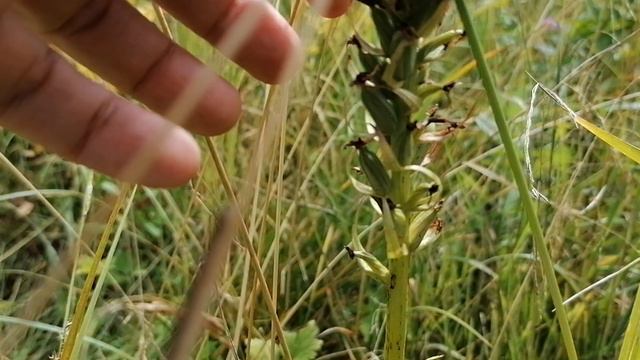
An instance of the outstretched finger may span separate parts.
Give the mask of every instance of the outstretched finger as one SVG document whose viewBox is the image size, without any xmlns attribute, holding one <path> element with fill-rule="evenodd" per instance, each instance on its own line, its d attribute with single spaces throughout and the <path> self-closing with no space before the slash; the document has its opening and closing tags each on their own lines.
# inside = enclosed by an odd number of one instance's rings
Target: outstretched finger
<svg viewBox="0 0 640 360">
<path fill-rule="evenodd" d="M 169 39 L 125 0 L 23 0 L 19 2 L 19 13 L 32 22 L 33 26 L 57 46 L 124 92 L 132 95 L 157 112 L 165 113 L 175 100 L 203 69 L 204 65 Z M 216 135 L 224 132 L 234 125 L 240 115 L 241 107 L 240 96 L 232 86 L 217 76 L 212 75 L 209 84 L 185 125 L 189 129 L 205 135 Z"/>
<path fill-rule="evenodd" d="M 260 80 L 269 83 L 276 83 L 285 80 L 299 67 L 302 55 L 300 41 L 297 35 L 282 16 L 265 0 L 193 0 L 189 1 L 175 0 L 155 0 L 176 17 L 213 45 L 220 46 L 222 52 L 247 70 L 254 76 Z M 234 43 L 234 48 L 231 52 L 222 43 Z M 244 32 L 247 36 L 238 36 L 242 39 L 234 39 L 236 35 Z"/>
<path fill-rule="evenodd" d="M 138 182 L 149 186 L 170 187 L 182 184 L 192 177 L 199 168 L 199 148 L 189 133 L 157 115 L 142 109 L 113 94 L 82 76 L 58 54 L 53 51 L 37 36 L 24 27 L 19 19 L 11 13 L 0 14 L 0 64 L 0 125 L 26 137 L 67 158 L 123 180 Z M 164 134 L 165 143 L 157 144 L 157 151 L 150 160 L 150 164 L 139 172 L 140 178 L 122 178 L 124 170 L 132 159 L 149 143 L 158 141 L 159 134 Z"/>
</svg>

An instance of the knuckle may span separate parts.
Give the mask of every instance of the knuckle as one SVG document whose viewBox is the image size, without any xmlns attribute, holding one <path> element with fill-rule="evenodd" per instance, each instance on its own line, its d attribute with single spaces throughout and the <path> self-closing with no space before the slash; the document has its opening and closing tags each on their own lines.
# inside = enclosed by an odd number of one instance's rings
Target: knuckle
<svg viewBox="0 0 640 360">
<path fill-rule="evenodd" d="M 51 80 L 53 74 L 62 61 L 61 57 L 51 49 L 47 49 L 40 57 L 33 59 L 29 65 L 25 66 L 23 72 L 17 76 L 18 80 L 6 96 L 0 99 L 0 114 L 17 107 L 35 97 L 44 89 Z"/>
<path fill-rule="evenodd" d="M 66 16 L 60 18 L 42 22 L 51 24 L 49 29 L 44 29 L 44 32 L 62 36 L 70 37 L 76 35 L 87 32 L 103 23 L 110 13 L 115 1 L 109 0 L 88 0 L 81 3 L 74 8 L 67 12 Z M 39 15 L 45 17 L 50 16 L 46 14 Z"/>
<path fill-rule="evenodd" d="M 224 23 L 227 22 L 229 17 L 232 16 L 231 11 L 233 7 L 233 1 L 220 1 L 220 7 L 217 12 L 216 16 L 213 16 L 206 25 L 202 28 L 197 30 L 202 37 L 210 41 L 215 42 L 219 41 L 222 35 L 224 28 Z"/>
<path fill-rule="evenodd" d="M 165 47 L 152 58 L 149 64 L 136 80 L 132 81 L 130 85 L 124 90 L 130 94 L 139 95 L 140 89 L 146 86 L 153 78 L 155 73 L 161 73 L 161 70 L 164 64 L 171 60 L 174 55 L 181 50 L 176 44 L 171 41 L 167 40 Z"/>
<path fill-rule="evenodd" d="M 73 161 L 80 161 L 97 136 L 101 134 L 115 116 L 118 110 L 118 98 L 109 94 L 94 109 L 88 119 L 82 122 L 84 128 L 79 137 L 72 142 L 64 155 L 67 158 Z"/>
</svg>

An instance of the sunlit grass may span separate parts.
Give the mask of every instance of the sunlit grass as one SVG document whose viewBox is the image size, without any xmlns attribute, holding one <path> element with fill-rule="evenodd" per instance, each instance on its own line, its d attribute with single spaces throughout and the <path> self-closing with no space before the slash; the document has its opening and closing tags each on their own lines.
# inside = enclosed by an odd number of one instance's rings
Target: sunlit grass
<svg viewBox="0 0 640 360">
<path fill-rule="evenodd" d="M 344 47 L 355 28 L 369 37 L 363 7 L 356 7 L 348 16 L 334 22 L 322 21 L 309 12 L 301 19 L 317 30 L 309 43 L 305 70 L 291 86 L 287 97 L 286 126 L 275 134 L 276 144 L 265 156 L 260 175 L 254 183 L 247 183 L 254 147 L 261 133 L 269 89 L 250 78 L 170 18 L 167 22 L 177 41 L 217 69 L 242 92 L 246 110 L 236 131 L 212 140 L 233 188 L 225 190 L 205 142 L 202 174 L 188 186 L 171 191 L 138 190 L 85 334 L 88 358 L 123 358 L 114 349 L 133 358 L 159 358 L 170 342 L 177 307 L 183 302 L 215 225 L 214 216 L 229 205 L 228 192 L 249 188 L 254 195 L 243 218 L 285 330 L 296 331 L 315 319 L 323 344 L 318 356 L 359 359 L 369 352 L 382 353 L 385 292 L 356 269 L 343 250 L 356 232 L 371 253 L 384 251 L 380 230 L 364 228 L 372 222 L 348 179 L 356 162 L 343 145 L 364 131 L 364 113 L 355 90 L 350 84 L 359 66 Z M 443 354 L 448 358 L 501 359 L 566 359 L 563 342 L 531 242 L 531 237 L 478 76 L 472 70 L 459 79 L 451 94 L 451 106 L 440 109 L 454 120 L 467 120 L 468 127 L 443 143 L 433 165 L 446 178 L 445 229 L 436 247 L 415 260 L 411 292 L 414 307 L 409 325 L 408 358 L 426 358 Z M 533 83 L 526 72 L 558 93 L 574 109 L 584 111 L 585 118 L 631 144 L 640 145 L 638 118 L 640 99 L 639 36 L 625 37 L 637 30 L 640 4 L 625 1 L 485 2 L 473 17 L 486 50 L 497 51 L 488 61 L 503 103 L 511 135 L 518 141 L 523 133 Z M 75 304 L 87 275 L 95 238 L 80 247 L 73 283 L 67 273 L 36 320 L 19 319 L 23 306 L 60 259 L 84 220 L 82 204 L 88 181 L 93 182 L 92 207 L 101 207 L 115 192 L 118 185 L 103 176 L 87 177 L 86 172 L 51 155 L 5 131 L 0 136 L 0 151 L 37 190 L 4 166 L 0 174 L 0 335 L 17 327 L 28 331 L 8 359 L 44 359 L 58 350 L 69 293 Z M 566 299 L 636 260 L 638 254 L 638 166 L 572 123 L 552 101 L 538 101 L 533 119 L 531 153 L 536 187 L 550 199 L 552 204 L 536 204 L 556 273 L 562 297 Z M 199 359 L 244 357 L 251 339 L 272 339 L 270 315 L 246 250 L 234 243 L 222 280 L 219 298 L 209 305 L 205 324 L 209 337 L 201 337 L 194 352 Z M 633 266 L 579 296 L 565 307 L 579 359 L 614 359 L 619 355 L 637 288 L 638 269 Z M 464 41 L 432 69 L 436 78 L 451 78 L 473 60 Z M 459 27 L 456 13 L 451 12 L 443 25 L 446 29 Z M 103 224 L 92 224 L 90 215 L 86 227 L 98 234 Z M 153 17 L 153 9 L 141 1 L 147 15 Z M 52 212 L 39 195 L 44 196 L 57 212 Z"/>
</svg>

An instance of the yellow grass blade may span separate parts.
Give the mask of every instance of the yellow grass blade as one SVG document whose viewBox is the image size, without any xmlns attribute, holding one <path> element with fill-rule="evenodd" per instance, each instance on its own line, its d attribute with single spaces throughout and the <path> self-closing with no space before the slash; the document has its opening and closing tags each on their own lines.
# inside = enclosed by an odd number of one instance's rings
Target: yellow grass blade
<svg viewBox="0 0 640 360">
<path fill-rule="evenodd" d="M 554 92 L 536 81 L 538 87 L 550 97 L 562 108 L 567 112 L 574 122 L 590 132 L 613 148 L 637 163 L 640 164 L 640 148 L 628 143 L 614 135 L 602 129 L 596 125 L 588 121 L 580 116 L 575 112 Z"/>
<path fill-rule="evenodd" d="M 636 297 L 629 322 L 625 334 L 620 354 L 618 360 L 632 360 L 640 358 L 640 289 L 639 287 Z"/>
<path fill-rule="evenodd" d="M 637 163 L 640 164 L 640 148 L 628 143 L 616 136 L 604 130 L 580 116 L 575 112 L 554 92 L 536 81 L 538 86 L 561 107 L 567 112 L 575 123 L 588 131 L 613 148 Z M 634 360 L 640 358 L 640 289 L 639 287 L 634 303 L 630 319 L 625 334 L 620 354 L 618 360 Z"/>
<path fill-rule="evenodd" d="M 78 333 L 83 322 L 90 297 L 93 291 L 94 283 L 98 273 L 98 268 L 101 262 L 106 248 L 109 242 L 116 221 L 118 217 L 131 188 L 131 185 L 125 184 L 121 190 L 113 205 L 109 218 L 98 244 L 95 254 L 78 300 L 69 330 L 64 340 L 62 347 L 61 360 L 70 360 L 76 346 Z"/>
<path fill-rule="evenodd" d="M 468 75 L 477 68 L 477 64 L 475 60 L 471 60 L 457 70 L 442 82 L 446 84 L 453 82 L 455 82 Z M 486 60 L 490 60 L 497 56 L 501 51 L 502 53 L 503 48 L 498 48 L 485 52 L 484 56 Z"/>
<path fill-rule="evenodd" d="M 600 128 L 594 124 L 579 116 L 577 116 L 573 119 L 581 126 L 616 150 L 620 152 L 635 162 L 640 164 L 640 148 L 628 143 L 614 135 Z"/>
</svg>

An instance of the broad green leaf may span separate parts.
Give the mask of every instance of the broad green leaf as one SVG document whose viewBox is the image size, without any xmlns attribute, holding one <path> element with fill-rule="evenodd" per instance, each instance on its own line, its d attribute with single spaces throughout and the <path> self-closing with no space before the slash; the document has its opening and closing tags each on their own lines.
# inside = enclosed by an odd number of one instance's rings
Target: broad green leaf
<svg viewBox="0 0 640 360">
<path fill-rule="evenodd" d="M 294 332 L 285 331 L 285 338 L 292 356 L 292 360 L 312 360 L 316 358 L 318 352 L 322 346 L 323 342 L 317 338 L 319 331 L 315 321 L 310 321 L 306 326 Z M 271 348 L 272 344 L 271 340 L 255 339 L 251 339 L 250 347 L 249 358 L 256 359 L 272 360 L 271 353 Z M 278 358 L 282 358 L 282 353 L 279 346 L 276 351 L 278 355 Z"/>
<path fill-rule="evenodd" d="M 323 341 L 317 338 L 319 331 L 315 321 L 310 321 L 307 325 L 296 332 L 289 332 L 285 333 L 286 340 L 292 355 L 293 360 L 313 360 L 317 358 L 317 353 L 322 346 Z"/>
<path fill-rule="evenodd" d="M 272 360 L 270 351 L 271 347 L 271 340 L 265 340 L 257 338 L 252 338 L 250 342 L 249 359 L 259 359 Z"/>
</svg>

